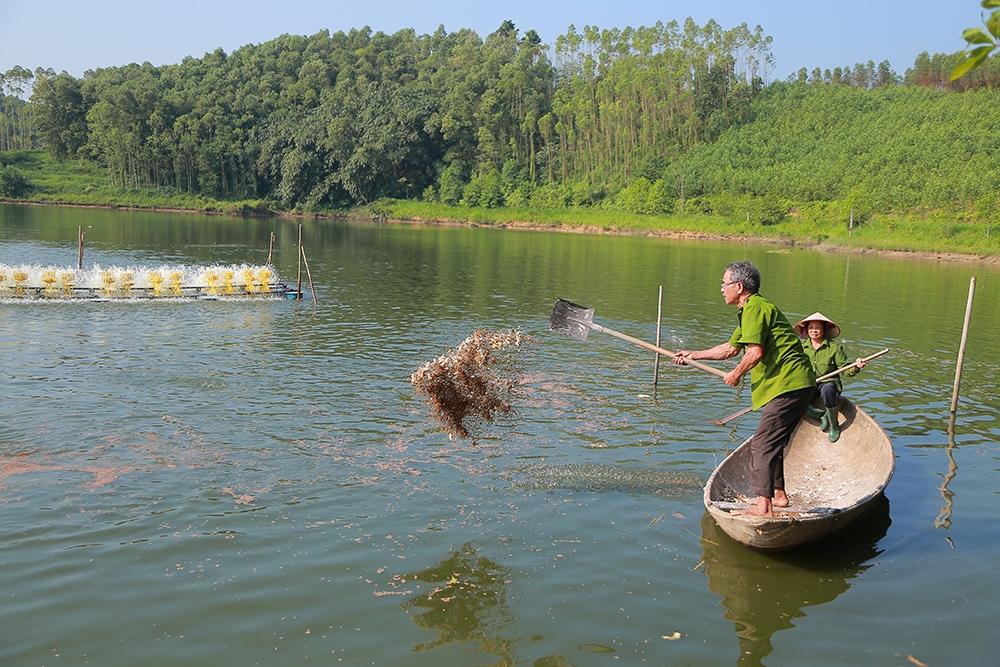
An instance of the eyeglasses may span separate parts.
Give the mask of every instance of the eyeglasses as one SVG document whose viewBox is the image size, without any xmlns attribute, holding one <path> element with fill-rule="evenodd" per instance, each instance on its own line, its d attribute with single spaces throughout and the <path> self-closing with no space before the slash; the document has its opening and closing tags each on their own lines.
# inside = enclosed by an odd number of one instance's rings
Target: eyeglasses
<svg viewBox="0 0 1000 667">
<path fill-rule="evenodd" d="M 724 281 L 720 281 L 720 288 L 723 289 L 731 285 L 737 284 L 741 281 L 729 281 L 731 282 Z"/>
</svg>

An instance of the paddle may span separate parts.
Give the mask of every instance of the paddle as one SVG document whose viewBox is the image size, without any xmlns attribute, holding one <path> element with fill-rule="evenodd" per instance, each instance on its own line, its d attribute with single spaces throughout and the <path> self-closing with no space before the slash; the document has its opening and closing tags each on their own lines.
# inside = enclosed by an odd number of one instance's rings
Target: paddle
<svg viewBox="0 0 1000 667">
<path fill-rule="evenodd" d="M 722 425 L 752 411 L 753 407 L 748 407 L 736 412 L 720 420 L 713 421 L 713 424 Z M 856 366 L 856 361 L 834 371 L 817 378 L 817 383 L 827 380 L 835 376 L 847 371 Z M 862 359 L 865 363 L 887 353 L 891 350 L 887 348 Z"/>
<path fill-rule="evenodd" d="M 550 330 L 556 332 L 565 334 L 582 341 L 586 341 L 590 330 L 608 334 L 647 349 L 672 358 L 675 353 L 663 348 L 594 323 L 593 319 L 594 309 L 576 304 L 560 298 L 553 307 L 550 317 Z M 721 377 L 726 377 L 726 372 L 709 365 L 693 360 L 687 359 L 686 364 Z"/>
</svg>

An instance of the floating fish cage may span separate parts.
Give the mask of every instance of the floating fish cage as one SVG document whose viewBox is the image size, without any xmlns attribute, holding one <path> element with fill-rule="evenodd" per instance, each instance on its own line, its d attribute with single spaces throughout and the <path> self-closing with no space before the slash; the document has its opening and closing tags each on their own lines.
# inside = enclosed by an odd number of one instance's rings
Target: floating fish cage
<svg viewBox="0 0 1000 667">
<path fill-rule="evenodd" d="M 204 267 L 175 266 L 141 267 L 94 266 L 84 269 L 65 267 L 30 265 L 11 266 L 0 264 L 0 299 L 109 300 L 188 298 L 208 299 L 259 298 L 299 298 L 299 293 L 280 282 L 272 266 L 224 265 Z"/>
</svg>

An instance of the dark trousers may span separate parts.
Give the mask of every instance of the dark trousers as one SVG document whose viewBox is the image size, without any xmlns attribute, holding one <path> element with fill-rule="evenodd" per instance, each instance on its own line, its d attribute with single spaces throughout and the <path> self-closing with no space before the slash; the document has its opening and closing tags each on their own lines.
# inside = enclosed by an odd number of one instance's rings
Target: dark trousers
<svg viewBox="0 0 1000 667">
<path fill-rule="evenodd" d="M 763 408 L 760 421 L 750 443 L 751 453 L 750 492 L 757 495 L 772 498 L 776 489 L 785 489 L 783 473 L 783 450 L 800 420 L 815 389 L 808 387 L 782 394 L 768 402 Z"/>
<path fill-rule="evenodd" d="M 835 382 L 834 381 L 820 383 L 817 388 L 818 392 L 822 398 L 824 406 L 827 408 L 834 408 L 839 406 L 839 393 Z"/>
</svg>

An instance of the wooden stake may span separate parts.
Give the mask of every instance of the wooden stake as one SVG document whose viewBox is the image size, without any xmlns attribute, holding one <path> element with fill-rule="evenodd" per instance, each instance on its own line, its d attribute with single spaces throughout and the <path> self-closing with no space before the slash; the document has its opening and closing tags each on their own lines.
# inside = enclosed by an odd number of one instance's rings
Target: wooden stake
<svg viewBox="0 0 1000 667">
<path fill-rule="evenodd" d="M 659 347 L 661 342 L 662 303 L 662 298 L 663 290 L 662 285 L 659 287 L 658 302 L 657 327 L 656 330 L 656 346 Z M 657 352 L 655 356 L 654 365 L 654 372 L 653 385 L 656 386 L 658 382 L 658 372 L 659 368 L 660 354 Z"/>
<path fill-rule="evenodd" d="M 269 253 L 267 259 L 266 266 L 272 266 L 272 260 L 273 248 L 275 241 L 275 233 L 272 231 L 270 234 L 269 249 Z"/>
<path fill-rule="evenodd" d="M 85 233 L 82 228 L 82 225 L 80 225 L 78 231 L 78 268 L 82 270 L 84 250 L 85 237 Z"/>
<path fill-rule="evenodd" d="M 849 230 L 849 237 L 852 237 L 853 233 L 854 219 L 854 208 L 852 208 L 851 211 L 850 215 Z"/>
<path fill-rule="evenodd" d="M 303 246 L 300 247 L 301 253 L 301 257 L 305 265 L 312 294 L 313 298 L 314 304 L 318 304 L 318 302 L 311 275 L 305 251 Z"/>
<path fill-rule="evenodd" d="M 302 250 L 303 246 L 302 242 L 303 226 L 300 222 L 298 230 L 298 260 L 297 283 L 297 292 L 296 299 L 301 301 L 302 295 Z"/>
<path fill-rule="evenodd" d="M 960 345 L 950 411 L 953 415 L 956 412 L 962 371 L 971 315 L 973 305 L 976 281 L 976 276 L 971 276 L 970 285 L 961 341 Z"/>
</svg>

